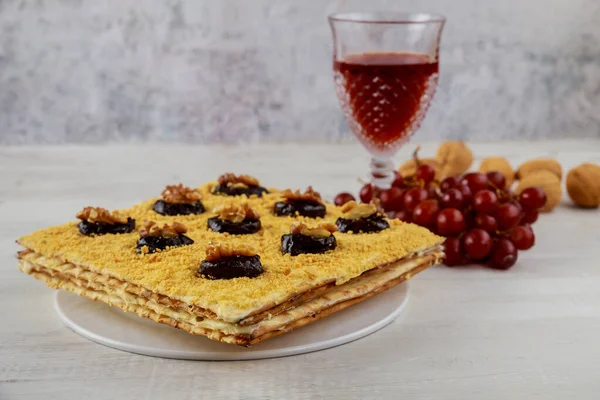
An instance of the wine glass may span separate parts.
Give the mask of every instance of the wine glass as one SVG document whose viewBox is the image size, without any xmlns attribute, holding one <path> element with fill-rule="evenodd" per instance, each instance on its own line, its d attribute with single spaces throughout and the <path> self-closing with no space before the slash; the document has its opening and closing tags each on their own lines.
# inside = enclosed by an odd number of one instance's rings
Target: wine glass
<svg viewBox="0 0 600 400">
<path fill-rule="evenodd" d="M 420 13 L 378 12 L 374 13 L 342 13 L 329 15 L 334 44 L 333 67 L 336 92 L 350 129 L 372 155 L 371 172 L 373 185 L 383 189 L 389 188 L 394 178 L 391 158 L 419 127 L 424 118 L 437 86 L 439 45 L 445 18 L 440 15 Z"/>
</svg>

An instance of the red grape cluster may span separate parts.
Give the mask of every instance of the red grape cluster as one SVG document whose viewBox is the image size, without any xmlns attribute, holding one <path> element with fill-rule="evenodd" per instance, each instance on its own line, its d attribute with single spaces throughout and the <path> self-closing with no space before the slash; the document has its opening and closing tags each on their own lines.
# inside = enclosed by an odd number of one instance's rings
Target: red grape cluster
<svg viewBox="0 0 600 400">
<path fill-rule="evenodd" d="M 368 202 L 377 197 L 389 217 L 424 226 L 433 232 L 446 237 L 444 244 L 446 256 L 444 262 L 447 266 L 457 266 L 475 262 L 482 263 L 498 269 L 508 269 L 516 263 L 519 250 L 526 250 L 534 246 L 535 238 L 531 225 L 537 220 L 539 210 L 546 204 L 546 195 L 542 189 L 535 187 L 526 188 L 518 197 L 506 187 L 505 178 L 501 173 L 495 171 L 486 173 L 468 173 L 461 177 L 449 177 L 440 182 L 435 180 L 435 170 L 426 163 L 418 167 L 414 175 L 403 177 L 397 174 L 391 188 L 386 190 L 381 190 L 367 183 L 360 191 L 361 202 Z M 355 198 L 350 193 L 340 193 L 335 199 L 335 205 L 341 205 Z"/>
</svg>

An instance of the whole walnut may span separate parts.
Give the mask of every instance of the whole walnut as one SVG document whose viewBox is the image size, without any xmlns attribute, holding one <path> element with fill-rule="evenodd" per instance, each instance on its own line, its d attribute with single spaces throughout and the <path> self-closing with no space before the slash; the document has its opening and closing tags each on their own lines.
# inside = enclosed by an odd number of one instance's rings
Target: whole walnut
<svg viewBox="0 0 600 400">
<path fill-rule="evenodd" d="M 495 171 L 499 172 L 505 177 L 506 183 L 506 187 L 510 187 L 514 181 L 514 172 L 512 167 L 507 159 L 503 157 L 488 157 L 483 159 L 479 167 L 479 172 L 484 173 Z"/>
<path fill-rule="evenodd" d="M 400 166 L 399 170 L 400 174 L 404 177 L 412 175 L 416 172 L 417 167 L 417 163 L 414 158 L 407 161 Z M 431 158 L 423 158 L 419 160 L 420 164 L 426 164 L 431 166 L 435 171 L 435 178 L 439 180 L 441 177 L 441 169 L 439 163 L 435 159 Z"/>
<path fill-rule="evenodd" d="M 542 170 L 546 170 L 551 172 L 557 176 L 560 180 L 562 177 L 562 169 L 561 165 L 557 160 L 550 158 L 540 158 L 536 159 L 530 160 L 521 165 L 518 169 L 516 173 L 516 179 L 522 179 L 528 175 L 537 171 Z"/>
<path fill-rule="evenodd" d="M 594 208 L 600 206 L 600 165 L 589 163 L 584 163 L 570 170 L 566 179 L 566 185 L 568 193 L 573 202 L 579 206 L 589 208 Z"/>
<path fill-rule="evenodd" d="M 520 194 L 525 189 L 531 187 L 539 187 L 545 192 L 547 199 L 546 205 L 539 212 L 550 212 L 560 203 L 562 196 L 562 191 L 560 178 L 556 176 L 553 172 L 546 170 L 538 170 L 527 175 L 520 180 L 515 190 L 515 193 Z"/>
<path fill-rule="evenodd" d="M 469 147 L 462 141 L 447 141 L 442 143 L 438 149 L 435 157 L 439 164 L 441 169 L 440 173 L 442 178 L 461 175 L 469 169 L 473 161 L 473 154 Z"/>
</svg>

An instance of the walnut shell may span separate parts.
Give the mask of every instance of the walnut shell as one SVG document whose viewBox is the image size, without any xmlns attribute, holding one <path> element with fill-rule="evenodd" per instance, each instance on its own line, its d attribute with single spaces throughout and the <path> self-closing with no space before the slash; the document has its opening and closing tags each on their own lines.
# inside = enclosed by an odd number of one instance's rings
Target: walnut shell
<svg viewBox="0 0 600 400">
<path fill-rule="evenodd" d="M 530 160 L 521 165 L 518 169 L 516 173 L 516 179 L 522 179 L 528 175 L 536 171 L 543 170 L 547 170 L 551 172 L 557 176 L 560 180 L 562 177 L 562 168 L 560 164 L 557 160 L 550 158 L 540 158 L 536 159 Z"/>
<path fill-rule="evenodd" d="M 546 205 L 539 212 L 550 212 L 560 203 L 562 196 L 561 180 L 553 172 L 546 170 L 538 170 L 523 177 L 519 182 L 515 190 L 515 193 L 520 194 L 525 189 L 529 187 L 539 187 L 545 192 L 547 199 Z"/>
<path fill-rule="evenodd" d="M 514 172 L 512 167 L 507 159 L 503 157 L 488 157 L 483 159 L 479 167 L 479 172 L 484 173 L 495 171 L 499 172 L 505 177 L 506 183 L 506 187 L 510 187 L 514 181 Z"/>
<path fill-rule="evenodd" d="M 600 206 L 600 165 L 589 163 L 584 163 L 570 170 L 566 179 L 566 185 L 568 193 L 573 202 L 579 206 L 589 208 L 594 208 Z"/>
<path fill-rule="evenodd" d="M 417 164 L 414 159 L 410 159 L 400 166 L 399 170 L 400 174 L 404 177 L 415 174 L 417 168 Z M 431 158 L 423 158 L 419 159 L 420 163 L 429 165 L 434 168 L 435 172 L 435 179 L 441 179 L 441 170 L 440 165 L 435 159 Z"/>
<path fill-rule="evenodd" d="M 443 178 L 453 176 L 458 176 L 468 171 L 473 161 L 473 154 L 469 147 L 462 141 L 446 141 L 441 144 L 438 149 L 435 157 L 441 168 L 441 177 Z"/>
</svg>

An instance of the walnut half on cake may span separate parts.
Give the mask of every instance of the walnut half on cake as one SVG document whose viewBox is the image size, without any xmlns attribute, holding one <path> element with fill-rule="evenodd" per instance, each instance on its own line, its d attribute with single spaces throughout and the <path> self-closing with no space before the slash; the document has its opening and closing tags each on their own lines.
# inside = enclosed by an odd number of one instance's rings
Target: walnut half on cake
<svg viewBox="0 0 600 400">
<path fill-rule="evenodd" d="M 181 183 L 177 185 L 168 185 L 162 192 L 162 199 L 157 200 L 152 207 L 155 212 L 162 215 L 174 216 L 177 215 L 195 215 L 205 212 L 205 207 L 201 201 L 202 197 L 200 192 L 198 190 L 183 186 Z"/>
<path fill-rule="evenodd" d="M 212 210 L 217 216 L 209 218 L 207 222 L 209 229 L 221 233 L 227 233 L 237 235 L 243 235 L 256 233 L 261 229 L 260 214 L 252 209 L 247 203 L 243 203 L 238 205 L 231 204 L 227 205 L 222 205 Z"/>
<path fill-rule="evenodd" d="M 199 267 L 198 274 L 203 277 L 214 280 L 241 278 L 255 278 L 263 273 L 263 267 L 260 261 L 260 257 L 255 250 L 248 246 L 244 245 L 235 246 L 222 244 L 215 244 L 211 243 L 206 251 L 206 256 Z"/>
<path fill-rule="evenodd" d="M 113 211 L 111 212 L 103 208 L 95 207 L 85 207 L 75 216 L 82 221 L 78 225 L 79 231 L 84 235 L 96 235 L 113 234 L 130 233 L 135 227 L 135 220 L 117 211 Z"/>
<path fill-rule="evenodd" d="M 236 175 L 232 173 L 227 173 L 220 176 L 217 181 L 217 185 L 213 188 L 213 193 L 231 196 L 239 196 L 244 195 L 250 197 L 262 197 L 264 193 L 269 193 L 268 190 L 260 185 L 257 179 L 249 175 Z"/>
<path fill-rule="evenodd" d="M 354 201 L 350 201 L 341 207 L 342 213 L 344 214 L 337 219 L 336 224 L 340 232 L 359 233 L 375 233 L 389 228 L 389 224 L 379 208 L 378 203 L 373 202 L 366 204 L 364 203 L 358 204 Z"/>
<path fill-rule="evenodd" d="M 294 222 L 290 228 L 290 233 L 282 236 L 281 240 L 282 250 L 283 253 L 288 253 L 293 256 L 301 254 L 320 254 L 330 250 L 334 250 L 337 246 L 337 242 L 333 233 L 338 232 L 337 225 L 330 223 L 321 223 L 314 227 L 308 227 L 304 222 Z"/>
<path fill-rule="evenodd" d="M 276 215 L 283 216 L 292 216 L 299 215 L 314 218 L 323 218 L 326 213 L 326 208 L 319 192 L 314 191 L 310 185 L 303 194 L 299 190 L 293 191 L 288 189 L 282 192 L 280 196 L 284 198 L 284 201 L 277 202 L 274 206 L 274 211 Z"/>
<path fill-rule="evenodd" d="M 153 221 L 144 221 L 144 229 L 139 232 L 140 238 L 137 243 L 136 251 L 145 254 L 164 250 L 175 247 L 190 245 L 194 243 L 192 239 L 185 235 L 187 229 L 185 225 L 175 221 L 172 225 L 165 224 L 161 227 Z"/>
</svg>

